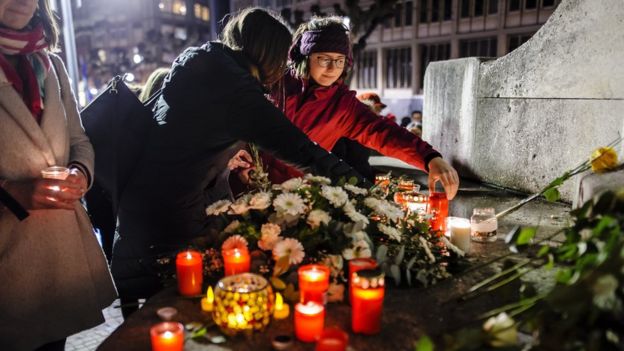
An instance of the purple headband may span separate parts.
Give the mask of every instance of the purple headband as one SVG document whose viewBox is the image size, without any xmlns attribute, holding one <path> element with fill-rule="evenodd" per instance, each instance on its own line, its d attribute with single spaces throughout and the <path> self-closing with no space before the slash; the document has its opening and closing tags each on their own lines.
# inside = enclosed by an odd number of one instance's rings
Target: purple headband
<svg viewBox="0 0 624 351">
<path fill-rule="evenodd" d="M 301 37 L 300 41 L 291 47 L 289 54 L 290 60 L 296 60 L 302 56 L 307 56 L 312 53 L 321 52 L 333 52 L 343 54 L 347 57 L 347 64 L 351 66 L 352 56 L 347 30 L 338 26 L 332 26 L 321 30 L 314 30 L 306 31 Z"/>
</svg>

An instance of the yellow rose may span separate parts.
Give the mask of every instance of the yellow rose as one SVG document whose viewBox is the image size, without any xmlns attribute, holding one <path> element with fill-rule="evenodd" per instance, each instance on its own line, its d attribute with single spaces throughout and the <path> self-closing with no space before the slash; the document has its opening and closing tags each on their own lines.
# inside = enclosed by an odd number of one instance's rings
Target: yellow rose
<svg viewBox="0 0 624 351">
<path fill-rule="evenodd" d="M 618 165 L 618 159 L 616 151 L 610 147 L 600 147 L 592 152 L 591 159 L 590 157 L 592 171 L 596 173 L 602 173 L 614 168 Z"/>
</svg>

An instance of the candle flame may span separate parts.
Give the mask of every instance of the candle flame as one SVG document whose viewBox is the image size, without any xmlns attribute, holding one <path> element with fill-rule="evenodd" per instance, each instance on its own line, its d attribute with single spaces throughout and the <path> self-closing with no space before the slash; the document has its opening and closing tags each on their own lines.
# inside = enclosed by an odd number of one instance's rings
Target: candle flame
<svg viewBox="0 0 624 351">
<path fill-rule="evenodd" d="M 234 255 L 237 259 L 238 258 L 241 256 L 240 250 L 239 252 L 239 249 L 234 249 Z"/>
<path fill-rule="evenodd" d="M 162 336 L 163 338 L 168 339 L 172 339 L 174 337 L 174 333 L 168 330 L 166 331 L 162 334 Z"/>
<path fill-rule="evenodd" d="M 280 310 L 283 309 L 283 299 L 282 295 L 278 292 L 276 294 L 275 308 L 276 310 Z"/>
<path fill-rule="evenodd" d="M 189 261 L 190 260 L 193 258 L 191 253 L 192 252 L 188 251 L 186 253 L 186 257 Z"/>
<path fill-rule="evenodd" d="M 207 293 L 206 298 L 207 302 L 211 304 L 214 303 L 214 294 L 213 290 L 211 286 L 209 286 L 207 290 Z"/>
</svg>

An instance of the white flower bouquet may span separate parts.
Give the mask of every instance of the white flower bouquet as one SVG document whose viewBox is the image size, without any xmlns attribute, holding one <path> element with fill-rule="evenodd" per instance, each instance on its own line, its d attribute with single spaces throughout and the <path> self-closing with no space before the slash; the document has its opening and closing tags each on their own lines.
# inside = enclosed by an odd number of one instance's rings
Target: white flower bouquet
<svg viewBox="0 0 624 351">
<path fill-rule="evenodd" d="M 349 183 L 333 186 L 328 178 L 308 174 L 303 178 L 294 178 L 267 190 L 243 195 L 234 201 L 222 200 L 214 203 L 206 209 L 207 216 L 217 216 L 223 219 L 221 242 L 228 246 L 245 240 L 252 255 L 252 270 L 271 275 L 271 281 L 277 290 L 285 290 L 286 297 L 296 289 L 287 282 L 297 281 L 294 266 L 309 262 L 321 262 L 331 268 L 333 285 L 342 284 L 346 279 L 342 269 L 347 266 L 344 261 L 360 257 L 374 257 L 398 285 L 403 278 L 410 285 L 416 281 L 426 286 L 448 276 L 446 262 L 453 254 L 448 251 L 443 240 L 430 231 L 428 222 L 405 212 L 395 204 L 385 199 L 381 192 L 365 189 Z M 332 291 L 343 291 L 334 287 Z"/>
</svg>

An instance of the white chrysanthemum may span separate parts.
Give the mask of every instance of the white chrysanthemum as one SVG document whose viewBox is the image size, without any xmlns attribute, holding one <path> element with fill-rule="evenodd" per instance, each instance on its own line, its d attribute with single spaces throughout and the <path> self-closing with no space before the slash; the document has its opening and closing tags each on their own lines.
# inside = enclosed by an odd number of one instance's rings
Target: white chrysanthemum
<svg viewBox="0 0 624 351">
<path fill-rule="evenodd" d="M 367 195 L 369 190 L 362 188 L 349 184 L 345 184 L 344 187 L 347 190 L 357 195 Z"/>
<path fill-rule="evenodd" d="M 258 242 L 259 248 L 263 250 L 272 250 L 276 244 L 280 239 L 281 228 L 277 225 L 272 223 L 267 223 L 262 225 L 261 230 L 261 238 Z"/>
<path fill-rule="evenodd" d="M 248 212 L 249 210 L 249 204 L 248 202 L 250 198 L 250 195 L 244 195 L 238 199 L 232 204 L 230 206 L 230 210 L 227 212 L 230 214 L 242 215 Z"/>
<path fill-rule="evenodd" d="M 295 191 L 301 188 L 304 184 L 304 182 L 302 178 L 298 177 L 297 178 L 293 178 L 286 181 L 281 184 L 281 188 L 286 191 Z"/>
<path fill-rule="evenodd" d="M 282 257 L 289 256 L 289 263 L 294 265 L 298 264 L 302 261 L 305 256 L 303 245 L 297 240 L 292 238 L 285 238 L 277 243 L 274 247 L 272 252 L 275 259 L 277 260 Z"/>
<path fill-rule="evenodd" d="M 261 192 L 254 194 L 249 201 L 249 208 L 252 209 L 263 210 L 267 208 L 271 205 L 271 193 L 267 192 Z"/>
<path fill-rule="evenodd" d="M 432 263 L 434 263 L 436 260 L 429 247 L 429 242 L 426 241 L 423 237 L 419 235 L 418 238 L 421 244 L 424 249 L 427 256 L 431 262 Z"/>
<path fill-rule="evenodd" d="M 273 202 L 273 205 L 277 211 L 283 213 L 295 216 L 299 215 L 305 212 L 306 207 L 304 202 L 302 198 L 298 194 L 290 193 L 283 193 L 278 195 Z"/>
<path fill-rule="evenodd" d="M 350 202 L 346 202 L 343 208 L 344 211 L 346 216 L 350 218 L 353 222 L 360 222 L 365 225 L 365 226 L 369 224 L 369 219 L 364 215 L 357 211 L 354 205 Z"/>
<path fill-rule="evenodd" d="M 343 189 L 339 187 L 335 187 L 324 185 L 321 190 L 321 195 L 329 201 L 333 206 L 337 208 L 342 206 L 349 200 L 348 195 Z"/>
<path fill-rule="evenodd" d="M 386 234 L 389 238 L 398 242 L 402 241 L 401 240 L 401 233 L 398 229 L 379 223 L 378 228 L 382 233 Z"/>
<path fill-rule="evenodd" d="M 368 197 L 364 199 L 364 204 L 371 209 L 376 211 L 378 207 L 379 207 L 381 202 L 379 199 L 372 197 Z"/>
<path fill-rule="evenodd" d="M 304 179 L 309 181 L 327 185 L 331 184 L 331 179 L 328 178 L 323 176 L 317 176 L 307 173 L 304 177 Z"/>
<path fill-rule="evenodd" d="M 356 242 L 352 248 L 348 248 L 342 251 L 342 255 L 346 260 L 350 260 L 356 258 L 367 258 L 371 257 L 372 253 L 370 248 L 368 244 L 365 240 L 361 240 Z"/>
<path fill-rule="evenodd" d="M 218 215 L 227 211 L 232 203 L 231 201 L 227 200 L 220 200 L 213 203 L 209 206 L 206 208 L 206 212 L 207 216 Z"/>
<path fill-rule="evenodd" d="M 309 213 L 307 218 L 307 222 L 310 226 L 310 227 L 314 229 L 319 227 L 322 223 L 326 225 L 328 225 L 331 219 L 330 215 L 326 212 L 322 210 L 318 209 L 314 209 L 316 210 L 313 210 Z"/>
<path fill-rule="evenodd" d="M 394 222 L 398 222 L 400 219 L 404 217 L 405 213 L 398 207 L 394 205 L 387 201 L 382 201 L 378 210 L 379 214 L 384 216 L 390 220 Z"/>
<path fill-rule="evenodd" d="M 248 245 L 248 243 L 246 239 L 240 235 L 234 235 L 225 240 L 222 246 L 222 250 L 241 249 L 246 249 Z"/>
<path fill-rule="evenodd" d="M 240 226 L 240 222 L 237 220 L 235 220 L 231 222 L 224 228 L 223 232 L 226 233 L 232 233 L 236 231 L 239 227 Z"/>
</svg>

